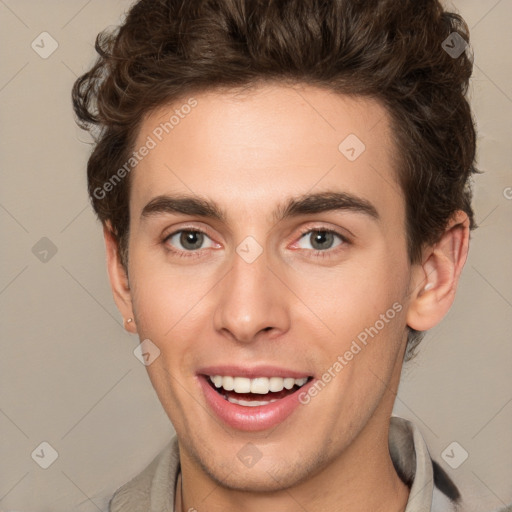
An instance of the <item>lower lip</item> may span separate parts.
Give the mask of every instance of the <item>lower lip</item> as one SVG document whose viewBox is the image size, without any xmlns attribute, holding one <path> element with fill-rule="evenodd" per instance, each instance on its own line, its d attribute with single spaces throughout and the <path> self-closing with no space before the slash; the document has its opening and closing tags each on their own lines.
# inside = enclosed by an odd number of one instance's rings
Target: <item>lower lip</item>
<svg viewBox="0 0 512 512">
<path fill-rule="evenodd" d="M 228 425 L 235 429 L 247 431 L 262 431 L 276 426 L 281 423 L 291 415 L 301 404 L 299 400 L 299 395 L 310 387 L 314 381 L 313 379 L 298 390 L 291 394 L 283 398 L 265 405 L 251 407 L 234 404 L 228 401 L 211 386 L 204 375 L 197 375 L 198 379 L 208 404 L 215 414 Z"/>
</svg>

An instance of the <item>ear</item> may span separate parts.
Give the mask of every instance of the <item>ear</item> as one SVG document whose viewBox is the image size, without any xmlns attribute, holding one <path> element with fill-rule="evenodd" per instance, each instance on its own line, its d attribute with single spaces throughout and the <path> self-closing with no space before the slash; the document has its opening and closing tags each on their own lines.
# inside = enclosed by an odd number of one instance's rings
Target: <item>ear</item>
<svg viewBox="0 0 512 512">
<path fill-rule="evenodd" d="M 469 219 L 466 213 L 462 211 L 457 211 L 448 224 L 441 238 L 432 246 L 427 247 L 423 252 L 423 263 L 413 267 L 411 300 L 407 315 L 407 322 L 408 326 L 419 331 L 424 331 L 436 326 L 446 314 L 452 305 L 461 272 L 467 257 L 469 245 Z"/>
<path fill-rule="evenodd" d="M 107 267 L 111 287 L 113 294 L 114 300 L 124 320 L 124 327 L 128 332 L 137 333 L 132 306 L 131 293 L 127 274 L 121 262 L 119 247 L 117 240 L 113 233 L 110 222 L 107 221 L 103 226 L 103 231 L 106 249 Z"/>
</svg>

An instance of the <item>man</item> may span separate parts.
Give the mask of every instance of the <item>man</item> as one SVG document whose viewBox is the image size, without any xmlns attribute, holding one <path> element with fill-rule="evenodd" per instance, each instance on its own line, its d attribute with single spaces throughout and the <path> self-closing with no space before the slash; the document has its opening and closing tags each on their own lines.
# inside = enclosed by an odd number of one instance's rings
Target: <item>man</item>
<svg viewBox="0 0 512 512">
<path fill-rule="evenodd" d="M 94 67 L 77 80 L 72 94 L 80 126 L 99 129 L 97 143 L 88 163 L 88 192 L 104 228 L 110 283 L 127 330 L 138 334 L 149 377 L 177 433 L 168 446 L 140 475 L 117 491 L 110 503 L 110 511 L 339 511 L 449 511 L 464 506 L 456 486 L 430 456 L 419 431 L 412 423 L 391 416 L 403 362 L 411 357 L 424 332 L 439 323 L 452 305 L 474 223 L 468 182 L 474 170 L 475 131 L 465 94 L 473 66 L 467 52 L 468 28 L 459 16 L 444 11 L 438 1 L 392 0 L 281 1 L 214 0 L 201 2 L 141 0 L 133 6 L 118 32 L 99 35 L 96 46 L 100 56 Z"/>
</svg>

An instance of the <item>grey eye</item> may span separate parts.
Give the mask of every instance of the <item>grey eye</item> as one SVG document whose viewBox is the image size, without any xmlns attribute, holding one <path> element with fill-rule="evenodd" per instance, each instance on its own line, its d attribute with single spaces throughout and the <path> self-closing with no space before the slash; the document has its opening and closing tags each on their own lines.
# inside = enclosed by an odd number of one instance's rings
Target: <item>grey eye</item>
<svg viewBox="0 0 512 512">
<path fill-rule="evenodd" d="M 175 247 L 180 250 L 190 251 L 194 251 L 206 247 L 202 247 L 202 246 L 206 239 L 211 241 L 208 236 L 204 233 L 200 231 L 192 230 L 181 230 L 169 236 L 166 241 Z M 208 247 L 212 247 L 211 243 Z"/>
<path fill-rule="evenodd" d="M 325 230 L 311 230 L 303 235 L 300 240 L 306 240 L 306 242 L 309 242 L 309 247 L 301 247 L 301 248 L 317 250 L 327 250 L 340 245 L 343 241 L 340 236 L 335 233 Z M 335 245 L 336 238 L 340 241 Z"/>
</svg>

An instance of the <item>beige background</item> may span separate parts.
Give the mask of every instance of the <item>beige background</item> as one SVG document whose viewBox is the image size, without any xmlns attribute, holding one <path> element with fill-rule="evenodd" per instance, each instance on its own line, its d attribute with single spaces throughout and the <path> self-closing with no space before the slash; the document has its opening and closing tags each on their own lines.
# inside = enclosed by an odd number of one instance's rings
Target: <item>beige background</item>
<svg viewBox="0 0 512 512">
<path fill-rule="evenodd" d="M 0 395 L 0 509 L 33 512 L 105 511 L 111 492 L 141 470 L 171 437 L 172 429 L 152 389 L 142 364 L 132 354 L 139 340 L 124 332 L 107 283 L 101 230 L 90 209 L 86 192 L 85 165 L 89 150 L 87 135 L 74 126 L 69 93 L 75 78 L 89 67 L 95 57 L 93 46 L 95 35 L 108 25 L 117 24 L 130 1 L 70 0 L 0 0 L 0 52 L 2 60 L 0 84 L 1 152 L 0 226 L 2 231 L 0 285 L 1 330 Z M 512 63 L 511 0 L 456 0 L 454 4 L 471 26 L 476 65 L 470 93 L 479 131 L 478 165 L 486 173 L 476 178 L 474 203 L 480 228 L 473 234 L 470 252 L 456 302 L 445 321 L 425 338 L 419 356 L 405 368 L 395 412 L 416 422 L 425 437 L 432 454 L 452 476 L 468 498 L 471 512 L 489 510 L 512 501 L 512 285 L 512 198 L 512 141 Z M 470 456 L 458 469 L 451 469 L 440 455 L 451 442 L 457 441 Z M 30 47 L 33 40 L 45 30 L 58 42 L 58 49 L 45 60 Z M 44 440 L 58 452 L 58 459 L 45 471 L 30 456 Z M 57 247 L 57 253 L 44 264 L 32 253 L 32 247 L 45 236 Z"/>
</svg>

